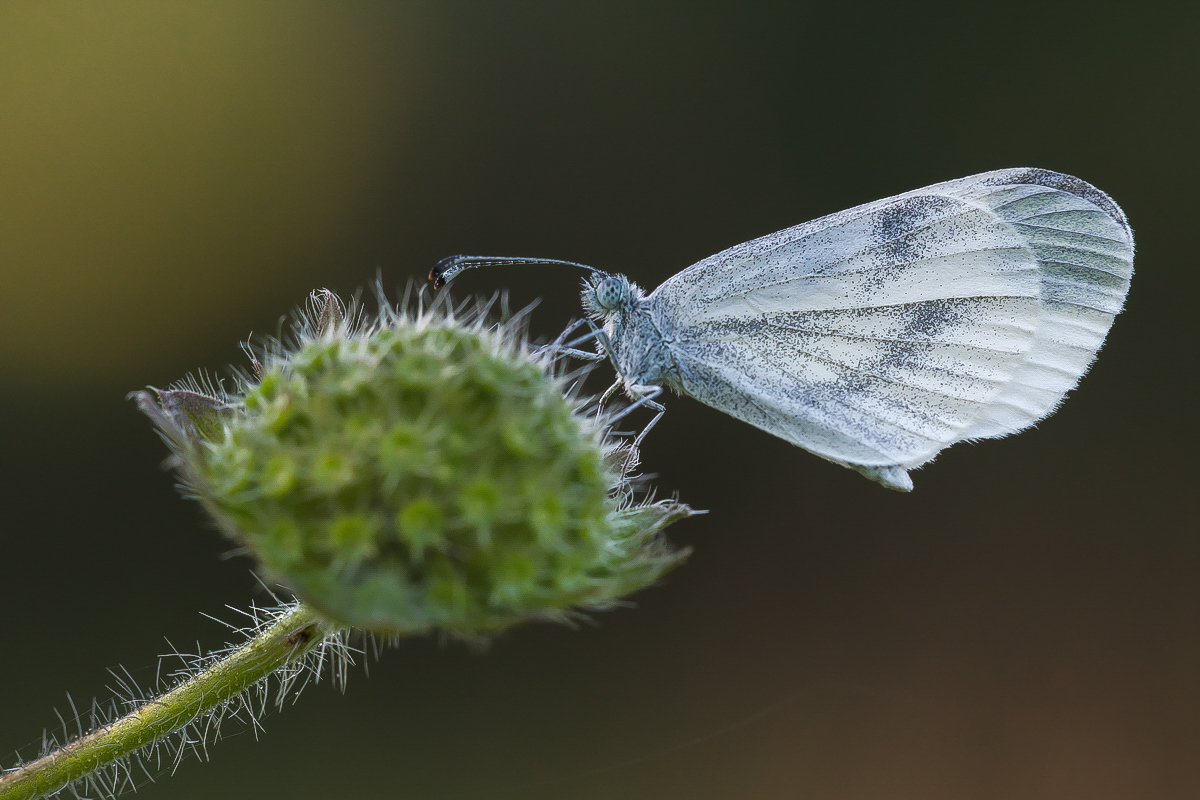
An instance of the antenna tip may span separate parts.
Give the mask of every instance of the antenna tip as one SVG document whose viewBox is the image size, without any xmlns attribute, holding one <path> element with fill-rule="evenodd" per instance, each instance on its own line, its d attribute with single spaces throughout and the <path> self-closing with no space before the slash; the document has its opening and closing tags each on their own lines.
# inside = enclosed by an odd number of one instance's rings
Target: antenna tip
<svg viewBox="0 0 1200 800">
<path fill-rule="evenodd" d="M 446 273 L 451 272 L 460 256 L 451 256 L 439 260 L 430 271 L 428 279 L 433 282 L 434 289 L 441 289 L 446 283 L 447 278 Z"/>
</svg>

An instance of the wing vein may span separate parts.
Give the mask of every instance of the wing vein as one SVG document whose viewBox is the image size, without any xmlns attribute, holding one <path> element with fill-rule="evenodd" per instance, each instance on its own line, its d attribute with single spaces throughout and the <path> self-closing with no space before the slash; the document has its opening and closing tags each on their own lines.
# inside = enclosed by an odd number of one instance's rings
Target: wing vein
<svg viewBox="0 0 1200 800">
<path fill-rule="evenodd" d="M 1037 299 L 1033 296 L 1023 295 L 967 295 L 959 297 L 937 298 L 932 300 L 916 301 L 905 303 L 877 305 L 857 305 L 847 309 L 824 309 L 820 311 L 843 311 L 852 310 L 857 312 L 892 309 L 900 309 L 928 302 L 947 300 L 1018 300 L 1027 301 Z M 742 297 L 756 311 L 761 314 L 770 313 L 754 306 L 753 300 L 748 297 Z"/>
<path fill-rule="evenodd" d="M 1031 217 L 1025 218 L 1015 223 L 1026 227 L 1074 235 L 1074 236 L 1087 237 L 1123 246 L 1128 244 L 1124 241 L 1092 233 L 1087 233 L 1049 225 L 1031 223 L 1027 221 L 1043 215 L 1036 215 Z M 1077 245 L 1071 244 L 1062 246 L 1078 247 Z"/>
<path fill-rule="evenodd" d="M 1015 355 L 1020 354 L 1021 350 L 1002 350 L 963 343 L 938 341 L 929 339 L 870 336 L 863 334 L 852 334 L 798 326 L 789 326 L 769 321 L 768 324 L 788 330 L 794 330 L 801 333 L 810 333 L 850 340 L 922 344 L 943 345 L 985 353 L 997 353 L 1007 355 Z M 962 377 L 974 377 L 968 375 Z"/>
<path fill-rule="evenodd" d="M 1036 197 L 1048 194 L 1052 194 L 1060 191 L 1049 187 L 1045 187 L 1045 191 L 1036 191 L 1010 201 L 996 205 L 991 207 L 993 211 L 997 212 L 1001 209 L 1027 200 L 1032 197 Z M 1007 189 L 1013 188 L 1013 186 L 1001 187 Z"/>
<path fill-rule="evenodd" d="M 943 222 L 968 214 L 984 210 L 973 204 L 960 201 L 964 204 L 961 209 L 955 211 L 955 213 L 933 219 L 918 227 L 906 228 L 903 232 L 859 250 L 835 261 L 823 265 L 821 270 L 826 270 L 876 249 L 893 243 L 899 239 L 930 228 Z M 768 256 L 786 247 L 792 246 L 805 239 L 829 229 L 829 228 L 805 232 L 803 236 L 785 240 L 769 248 L 745 257 L 735 257 L 734 262 L 739 265 Z M 686 295 L 685 302 L 690 302 L 700 287 L 697 285 Z M 945 197 L 945 195 L 929 195 L 927 196 Z M 863 216 L 875 212 L 864 212 Z M 1011 249 L 1009 248 L 988 248 L 992 249 Z M 802 223 L 799 228 L 808 223 Z M 822 273 L 812 273 L 817 276 Z M 845 220 L 846 224 L 852 220 Z"/>
<path fill-rule="evenodd" d="M 832 275 L 822 272 L 814 272 L 769 283 L 758 284 L 742 293 L 734 293 L 729 296 L 745 297 L 746 293 L 816 279 L 867 274 L 887 270 L 893 270 L 900 266 L 906 267 L 931 264 L 946 257 L 981 253 L 996 252 L 1007 250 L 1028 251 L 1027 246 L 1002 246 L 976 249 L 944 254 L 893 264 L 884 264 L 836 273 Z M 1038 270 L 1036 265 L 1006 271 L 1006 275 Z M 843 263 L 875 248 L 869 248 L 855 255 L 837 262 L 832 262 L 825 266 L 835 266 L 839 263 Z"/>
<path fill-rule="evenodd" d="M 952 400 L 973 403 L 979 402 L 970 398 L 954 395 L 941 391 L 911 384 L 894 378 L 890 378 L 876 372 L 826 357 L 800 347 L 793 343 L 787 341 L 768 331 L 767 333 L 772 339 L 814 359 L 866 377 L 874 378 L 889 384 L 902 387 Z M 1000 383 L 995 381 L 988 381 L 992 383 Z M 915 434 L 917 431 L 909 431 Z"/>
<path fill-rule="evenodd" d="M 810 391 L 825 398 L 827 402 L 836 407 L 849 410 L 887 426 L 894 427 L 929 441 L 929 437 L 907 429 L 890 420 L 885 419 L 877 414 L 866 410 L 849 406 L 819 386 L 803 380 L 799 378 L 784 367 L 780 367 L 781 371 L 795 382 Z M 795 422 L 777 412 L 763 406 L 749 393 L 739 392 L 741 396 L 765 414 L 773 417 L 786 429 Z M 852 437 L 859 444 L 872 450 L 885 458 L 894 457 L 865 442 L 861 438 Z M 710 369 L 717 365 L 723 373 L 729 368 L 724 364 L 715 365 L 688 357 L 687 360 L 697 361 Z M 844 435 L 849 435 L 839 430 Z M 730 385 L 735 385 L 730 381 Z"/>
<path fill-rule="evenodd" d="M 1058 264 L 1066 266 L 1089 270 L 1111 276 L 1128 282 L 1129 276 L 1121 274 L 1094 264 L 1087 264 L 1059 259 L 1039 259 L 1039 263 L 1046 265 Z"/>
</svg>

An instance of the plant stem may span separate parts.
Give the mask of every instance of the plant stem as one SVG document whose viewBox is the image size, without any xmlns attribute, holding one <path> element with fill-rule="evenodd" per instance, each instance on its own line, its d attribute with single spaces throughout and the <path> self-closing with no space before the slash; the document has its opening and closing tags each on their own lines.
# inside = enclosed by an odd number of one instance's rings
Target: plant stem
<svg viewBox="0 0 1200 800">
<path fill-rule="evenodd" d="M 281 668 L 300 659 L 339 629 L 306 605 L 300 604 L 288 611 L 242 646 L 158 697 L 148 700 L 130 713 L 0 777 L 0 800 L 30 800 L 53 792 L 76 780 L 83 778 L 182 728 L 205 713 L 218 707 Z"/>
</svg>

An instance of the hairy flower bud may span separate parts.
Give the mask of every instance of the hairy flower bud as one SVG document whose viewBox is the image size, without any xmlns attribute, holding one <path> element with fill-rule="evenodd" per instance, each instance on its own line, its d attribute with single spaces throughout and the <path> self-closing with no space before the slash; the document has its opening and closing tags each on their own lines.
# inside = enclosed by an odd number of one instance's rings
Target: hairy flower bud
<svg viewBox="0 0 1200 800">
<path fill-rule="evenodd" d="M 628 454 L 598 415 L 569 391 L 553 350 L 529 348 L 518 321 L 488 325 L 485 304 L 454 312 L 445 301 L 415 313 L 387 306 L 370 321 L 325 292 L 316 293 L 289 346 L 276 343 L 255 359 L 256 376 L 243 376 L 235 393 L 223 395 L 195 382 L 137 398 L 173 448 L 185 488 L 202 502 L 224 531 L 256 554 L 266 574 L 338 622 L 380 633 L 408 633 L 436 629 L 465 634 L 488 633 L 529 618 L 560 617 L 572 608 L 598 608 L 655 581 L 685 555 L 668 547 L 658 535 L 666 525 L 693 512 L 679 502 L 635 503 L 628 483 L 615 468 Z"/>
</svg>

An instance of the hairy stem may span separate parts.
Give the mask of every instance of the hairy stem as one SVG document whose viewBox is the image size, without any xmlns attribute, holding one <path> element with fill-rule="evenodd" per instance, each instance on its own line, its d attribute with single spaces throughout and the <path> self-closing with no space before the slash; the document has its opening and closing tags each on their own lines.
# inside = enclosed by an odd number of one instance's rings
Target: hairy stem
<svg viewBox="0 0 1200 800">
<path fill-rule="evenodd" d="M 306 606 L 301 604 L 289 610 L 245 644 L 163 694 L 147 701 L 128 714 L 0 777 L 0 800 L 28 800 L 46 795 L 89 775 L 182 728 L 207 712 L 217 708 L 279 669 L 300 659 L 339 629 Z"/>
</svg>

